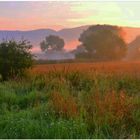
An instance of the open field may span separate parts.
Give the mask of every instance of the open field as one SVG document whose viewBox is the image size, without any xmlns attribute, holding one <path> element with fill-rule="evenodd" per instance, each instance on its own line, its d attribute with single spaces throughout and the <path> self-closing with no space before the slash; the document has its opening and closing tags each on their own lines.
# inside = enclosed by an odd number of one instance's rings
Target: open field
<svg viewBox="0 0 140 140">
<path fill-rule="evenodd" d="M 37 65 L 33 67 L 33 69 L 28 72 L 26 78 L 0 83 L 0 138 L 140 138 L 140 62 L 106 62 L 102 63 L 84 63 L 62 64 Z"/>
<path fill-rule="evenodd" d="M 100 62 L 92 63 L 94 62 L 76 63 L 71 63 L 55 64 L 48 64 L 38 65 L 34 66 L 32 71 L 34 74 L 38 73 L 42 74 L 48 73 L 50 71 L 64 71 L 68 72 L 73 71 L 88 72 L 92 72 L 91 73 L 95 71 L 98 72 L 104 72 L 109 74 L 110 73 L 122 73 L 124 74 L 129 73 L 133 74 L 140 73 L 140 61 L 125 61 L 127 62 L 121 61 L 123 62 Z"/>
</svg>

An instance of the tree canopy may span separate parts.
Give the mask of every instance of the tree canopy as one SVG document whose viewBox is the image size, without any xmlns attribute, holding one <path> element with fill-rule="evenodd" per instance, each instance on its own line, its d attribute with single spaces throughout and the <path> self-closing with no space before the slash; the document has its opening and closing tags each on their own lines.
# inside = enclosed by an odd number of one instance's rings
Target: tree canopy
<svg viewBox="0 0 140 140">
<path fill-rule="evenodd" d="M 58 36 L 52 35 L 50 35 L 46 37 L 45 40 L 43 40 L 40 44 L 41 49 L 42 51 L 55 50 L 57 51 L 62 50 L 65 44 L 63 39 Z"/>
<path fill-rule="evenodd" d="M 120 59 L 124 57 L 126 53 L 126 44 L 122 37 L 122 30 L 120 27 L 107 25 L 95 25 L 90 27 L 80 35 L 79 41 L 80 41 L 87 51 L 87 56 L 92 57 L 96 59 L 105 60 L 116 60 Z"/>
<path fill-rule="evenodd" d="M 12 78 L 17 76 L 21 76 L 26 68 L 30 68 L 32 66 L 33 62 L 33 57 L 31 53 L 30 54 L 30 50 L 32 47 L 28 41 L 24 40 L 17 42 L 13 40 L 9 40 L 11 41 L 4 41 L 0 43 L 0 75 L 2 76 L 2 80 L 9 80 L 7 79 Z"/>
</svg>

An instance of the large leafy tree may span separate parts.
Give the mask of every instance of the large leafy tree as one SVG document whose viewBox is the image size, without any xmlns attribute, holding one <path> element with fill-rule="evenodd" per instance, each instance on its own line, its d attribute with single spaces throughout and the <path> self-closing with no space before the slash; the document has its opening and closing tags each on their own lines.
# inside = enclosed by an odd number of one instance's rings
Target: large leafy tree
<svg viewBox="0 0 140 140">
<path fill-rule="evenodd" d="M 62 50 L 65 44 L 63 39 L 58 36 L 52 35 L 50 35 L 46 37 L 45 40 L 43 40 L 40 44 L 41 49 L 42 51 L 55 50 L 57 51 Z"/>
<path fill-rule="evenodd" d="M 30 54 L 30 50 L 32 47 L 28 41 L 24 40 L 17 42 L 13 40 L 9 40 L 11 41 L 4 41 L 0 43 L 0 75 L 1 75 L 3 80 L 7 80 L 14 77 L 20 76 L 24 73 L 25 69 L 30 68 L 32 66 L 33 62 L 33 57 L 31 53 Z"/>
<path fill-rule="evenodd" d="M 87 55 L 85 56 L 88 56 L 98 60 L 118 60 L 124 57 L 126 53 L 126 44 L 124 40 L 123 39 L 122 34 L 122 30 L 120 27 L 107 25 L 96 25 L 89 27 L 87 30 L 82 33 L 79 39 L 79 41 L 81 41 L 83 46 L 84 46 L 87 51 Z"/>
</svg>

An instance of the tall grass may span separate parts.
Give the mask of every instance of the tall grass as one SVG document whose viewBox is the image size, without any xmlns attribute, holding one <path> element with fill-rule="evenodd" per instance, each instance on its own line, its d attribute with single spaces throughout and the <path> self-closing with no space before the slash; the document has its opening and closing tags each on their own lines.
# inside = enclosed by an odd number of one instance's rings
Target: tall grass
<svg viewBox="0 0 140 140">
<path fill-rule="evenodd" d="M 11 81 L 0 83 L 0 138 L 140 138 L 140 72 L 136 72 L 128 69 L 127 72 L 124 71 L 125 67 L 129 68 L 130 66 L 121 67 L 111 64 L 104 66 L 103 70 L 97 65 L 94 69 L 90 69 L 90 64 L 86 64 L 87 70 L 83 69 L 75 69 L 71 66 L 65 67 L 58 66 L 60 67 L 53 66 L 53 70 L 45 72 L 34 73 L 34 69 L 26 78 L 19 81 Z M 111 65 L 111 70 L 108 69 L 109 65 Z M 122 69 L 122 73 L 117 72 Z M 118 67 L 118 71 L 115 68 Z"/>
</svg>

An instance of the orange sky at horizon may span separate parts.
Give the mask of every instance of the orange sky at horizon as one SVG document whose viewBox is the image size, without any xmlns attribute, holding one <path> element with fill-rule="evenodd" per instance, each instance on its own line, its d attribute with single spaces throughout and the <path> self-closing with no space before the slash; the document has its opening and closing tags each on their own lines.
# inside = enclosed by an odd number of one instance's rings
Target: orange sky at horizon
<svg viewBox="0 0 140 140">
<path fill-rule="evenodd" d="M 80 43 L 77 39 L 70 41 L 65 43 L 65 44 L 64 48 L 68 51 L 70 51 L 76 48 Z M 34 53 L 36 53 L 41 52 L 41 51 L 40 47 L 33 47 L 31 51 Z"/>
<path fill-rule="evenodd" d="M 134 40 L 137 35 L 140 35 L 140 30 L 137 30 L 137 28 L 132 30 L 128 28 L 124 28 L 126 29 L 124 31 L 129 33 L 130 34 L 125 34 L 124 40 L 125 38 L 126 43 L 129 43 Z M 79 43 L 78 39 L 77 39 L 70 41 L 65 43 L 65 44 L 64 48 L 68 51 L 70 51 L 74 49 L 79 45 L 80 45 L 80 41 Z M 33 47 L 32 50 L 33 53 L 37 53 L 42 51 L 41 50 L 40 47 Z"/>
</svg>

